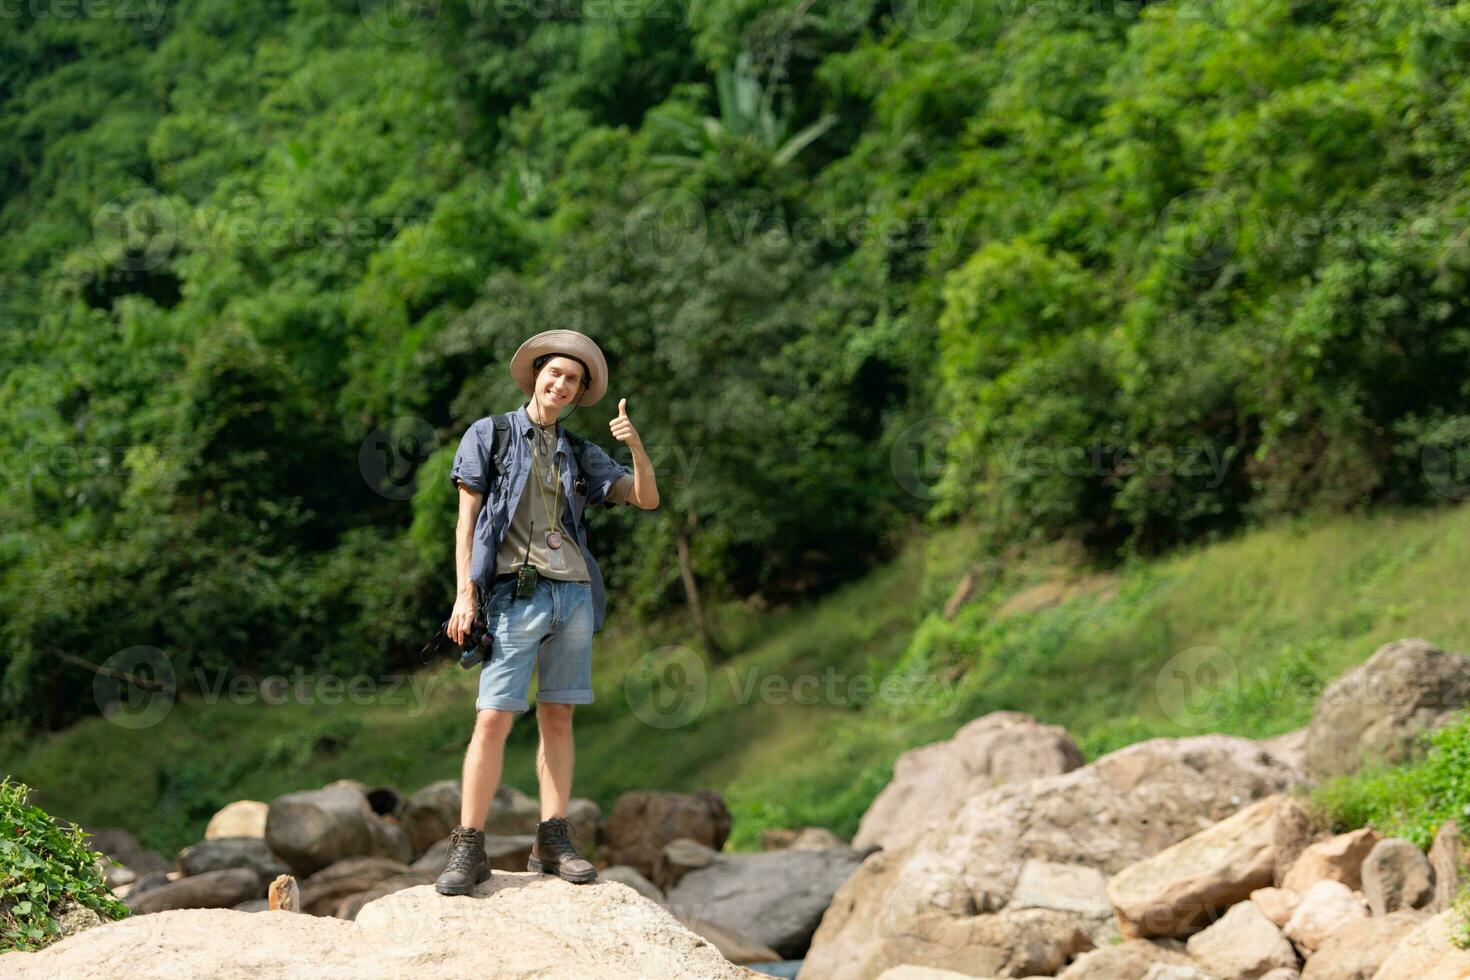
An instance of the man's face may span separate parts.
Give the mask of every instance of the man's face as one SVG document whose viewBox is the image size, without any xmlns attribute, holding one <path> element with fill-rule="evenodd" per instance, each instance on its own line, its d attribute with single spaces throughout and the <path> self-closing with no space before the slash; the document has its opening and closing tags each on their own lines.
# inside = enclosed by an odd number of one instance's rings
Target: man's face
<svg viewBox="0 0 1470 980">
<path fill-rule="evenodd" d="M 554 410 L 563 407 L 573 401 L 577 396 L 582 379 L 583 372 L 580 364 L 576 360 L 558 355 L 549 360 L 542 368 L 537 378 L 536 387 L 536 397 L 540 399 L 543 405 Z"/>
</svg>

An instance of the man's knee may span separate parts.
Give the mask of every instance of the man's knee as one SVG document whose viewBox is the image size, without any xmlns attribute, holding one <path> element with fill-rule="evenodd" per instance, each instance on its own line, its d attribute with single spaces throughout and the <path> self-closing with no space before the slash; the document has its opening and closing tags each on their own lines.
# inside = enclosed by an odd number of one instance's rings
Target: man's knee
<svg viewBox="0 0 1470 980">
<path fill-rule="evenodd" d="M 504 740 L 508 734 L 516 715 L 512 712 L 495 709 L 485 709 L 477 711 L 473 737 L 483 739 Z"/>
<path fill-rule="evenodd" d="M 537 718 L 539 727 L 542 733 L 553 736 L 570 734 L 572 727 L 572 718 L 575 705 L 547 702 L 537 702 Z"/>
</svg>

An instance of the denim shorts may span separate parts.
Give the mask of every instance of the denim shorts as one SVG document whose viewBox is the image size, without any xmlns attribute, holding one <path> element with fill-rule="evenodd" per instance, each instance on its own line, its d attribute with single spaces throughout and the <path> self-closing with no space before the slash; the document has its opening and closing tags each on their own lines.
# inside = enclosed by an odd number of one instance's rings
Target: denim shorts
<svg viewBox="0 0 1470 980">
<path fill-rule="evenodd" d="M 493 634 L 492 656 L 481 668 L 476 708 L 524 713 L 529 708 L 528 694 L 533 665 L 538 679 L 537 701 L 584 705 L 594 700 L 591 684 L 591 644 L 593 633 L 593 611 L 590 583 L 540 577 L 530 598 L 514 598 L 514 577 L 493 582 L 486 606 L 486 626 Z"/>
</svg>

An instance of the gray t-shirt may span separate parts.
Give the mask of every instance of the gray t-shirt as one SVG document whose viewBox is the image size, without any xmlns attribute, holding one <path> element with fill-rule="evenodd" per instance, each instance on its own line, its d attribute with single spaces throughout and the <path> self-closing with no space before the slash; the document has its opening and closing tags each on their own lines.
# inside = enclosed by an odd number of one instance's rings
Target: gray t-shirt
<svg viewBox="0 0 1470 980">
<path fill-rule="evenodd" d="M 556 428 L 533 425 L 532 467 L 515 512 L 496 553 L 496 576 L 512 573 L 524 562 L 531 564 L 544 577 L 569 581 L 589 582 L 589 573 L 572 531 L 562 525 L 562 517 L 566 501 L 556 466 Z M 564 569 L 552 570 L 550 552 L 545 541 L 549 523 L 548 510 L 562 536 L 560 551 L 564 557 Z M 611 504 L 625 504 L 634 478 L 625 474 L 609 488 L 605 500 Z"/>
</svg>

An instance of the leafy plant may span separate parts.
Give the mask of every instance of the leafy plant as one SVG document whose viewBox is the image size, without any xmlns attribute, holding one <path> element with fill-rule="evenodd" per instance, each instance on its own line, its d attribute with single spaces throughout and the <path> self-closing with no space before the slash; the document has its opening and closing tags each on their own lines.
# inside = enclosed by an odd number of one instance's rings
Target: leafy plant
<svg viewBox="0 0 1470 980">
<path fill-rule="evenodd" d="M 29 787 L 6 776 L 0 783 L 0 950 L 36 950 L 59 938 L 60 928 L 56 918 L 69 903 L 78 903 L 114 920 L 131 914 L 126 905 L 114 897 L 95 864 L 100 854 L 87 848 L 84 838 L 88 836 L 78 825 L 63 830 L 47 812 L 28 802 Z"/>
</svg>

